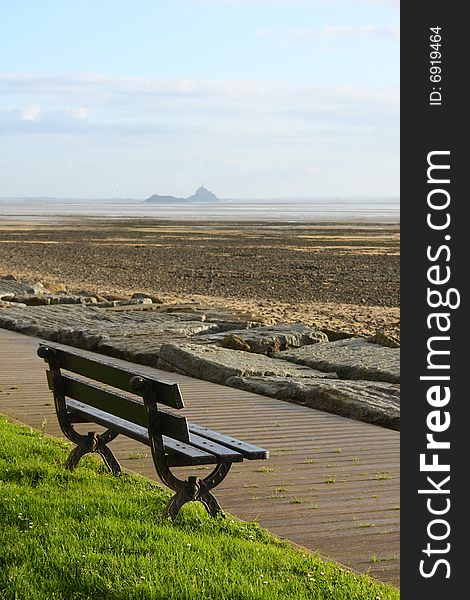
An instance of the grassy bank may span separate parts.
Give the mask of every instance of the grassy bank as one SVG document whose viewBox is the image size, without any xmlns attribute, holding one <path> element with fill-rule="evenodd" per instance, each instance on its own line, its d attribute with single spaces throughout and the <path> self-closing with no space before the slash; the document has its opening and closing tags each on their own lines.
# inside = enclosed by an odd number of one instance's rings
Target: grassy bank
<svg viewBox="0 0 470 600">
<path fill-rule="evenodd" d="M 26 427 L 17 427 L 0 416 L 0 599 L 25 600 L 65 599 L 130 600 L 134 599 L 171 600 L 243 600 L 293 600 L 398 599 L 399 591 L 297 550 L 272 538 L 256 524 L 240 523 L 231 518 L 211 520 L 199 506 L 186 506 L 174 524 L 161 520 L 160 515 L 169 495 L 155 484 L 141 477 L 126 475 L 116 478 L 108 474 L 99 462 L 88 457 L 73 474 L 63 469 L 68 447 L 64 442 L 47 437 Z"/>
</svg>

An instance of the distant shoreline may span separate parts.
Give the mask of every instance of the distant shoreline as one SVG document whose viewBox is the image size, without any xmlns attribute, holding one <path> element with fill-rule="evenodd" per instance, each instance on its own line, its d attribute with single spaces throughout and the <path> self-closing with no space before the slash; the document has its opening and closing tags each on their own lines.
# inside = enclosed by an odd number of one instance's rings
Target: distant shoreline
<svg viewBox="0 0 470 600">
<path fill-rule="evenodd" d="M 229 200 L 210 203 L 202 202 L 184 202 L 172 203 L 118 200 L 71 200 L 64 201 L 47 199 L 17 200 L 0 199 L 0 217 L 28 219 L 49 218 L 111 218 L 120 220 L 130 218 L 184 221 L 200 221 L 241 222 L 256 221 L 296 223 L 309 222 L 357 222 L 398 223 L 400 218 L 399 198 L 316 198 L 299 200 L 293 199 L 249 200 Z"/>
<path fill-rule="evenodd" d="M 329 215 L 310 217 L 301 216 L 297 217 L 270 217 L 265 215 L 261 217 L 249 216 L 244 217 L 240 216 L 200 215 L 176 215 L 172 217 L 149 215 L 101 215 L 72 213 L 68 214 L 54 213 L 29 214 L 9 213 L 4 213 L 0 211 L 0 221 L 4 219 L 10 221 L 16 219 L 23 222 L 37 223 L 43 221 L 49 222 L 53 219 L 58 222 L 83 220 L 101 222 L 111 219 L 118 221 L 157 221 L 161 223 L 168 223 L 177 222 L 182 225 L 196 222 L 201 223 L 209 221 L 213 224 L 240 224 L 247 225 L 251 223 L 275 225 L 295 225 L 320 223 L 324 225 L 359 225 L 363 224 L 372 225 L 400 225 L 400 217 L 358 216 L 354 218 L 350 216 Z"/>
</svg>

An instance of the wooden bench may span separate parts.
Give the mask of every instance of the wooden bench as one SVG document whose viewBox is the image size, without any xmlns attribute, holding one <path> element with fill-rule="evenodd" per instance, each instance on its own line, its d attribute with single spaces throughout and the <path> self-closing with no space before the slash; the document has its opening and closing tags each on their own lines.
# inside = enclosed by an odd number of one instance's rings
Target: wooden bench
<svg viewBox="0 0 470 600">
<path fill-rule="evenodd" d="M 100 455 L 114 475 L 121 474 L 121 467 L 108 444 L 121 434 L 150 446 L 156 470 L 163 483 L 176 492 L 165 508 L 163 515 L 173 519 L 187 501 L 200 501 L 211 515 L 223 514 L 217 501 L 210 491 L 225 478 L 234 462 L 268 458 L 268 452 L 264 449 L 186 421 L 186 417 L 159 407 L 159 403 L 173 409 L 184 408 L 183 400 L 178 384 L 168 382 L 139 370 L 138 365 L 112 360 L 101 355 L 82 351 L 57 344 L 40 344 L 37 354 L 46 361 L 49 367 L 46 372 L 49 386 L 53 394 L 58 421 L 65 436 L 77 445 L 68 456 L 66 467 L 73 470 L 83 455 L 94 452 Z M 204 478 L 189 476 L 186 480 L 180 479 L 171 471 L 172 467 L 185 467 L 198 465 L 214 465 L 212 472 Z M 107 428 L 103 433 L 89 432 L 85 436 L 74 429 L 74 424 L 91 422 Z"/>
</svg>

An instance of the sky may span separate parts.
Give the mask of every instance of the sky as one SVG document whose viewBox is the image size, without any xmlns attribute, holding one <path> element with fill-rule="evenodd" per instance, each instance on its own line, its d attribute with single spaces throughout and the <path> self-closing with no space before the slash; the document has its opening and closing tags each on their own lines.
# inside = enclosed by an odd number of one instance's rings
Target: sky
<svg viewBox="0 0 470 600">
<path fill-rule="evenodd" d="M 202 183 L 222 198 L 261 198 L 299 196 L 399 196 L 399 0 L 0 0 L 0 197 L 45 196 L 96 198 L 145 198 L 155 193 L 188 196 Z"/>
</svg>

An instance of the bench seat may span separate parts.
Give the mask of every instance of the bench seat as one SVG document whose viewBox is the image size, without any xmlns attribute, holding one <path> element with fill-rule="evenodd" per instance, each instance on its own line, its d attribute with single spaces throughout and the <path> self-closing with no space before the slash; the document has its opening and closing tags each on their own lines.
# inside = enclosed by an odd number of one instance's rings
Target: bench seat
<svg viewBox="0 0 470 600">
<path fill-rule="evenodd" d="M 163 435 L 163 440 L 165 452 L 173 466 L 182 466 L 216 464 L 220 461 L 243 462 L 243 455 L 231 448 L 212 441 L 210 437 L 205 438 L 193 433 L 190 428 L 189 443 L 185 443 L 167 436 Z M 149 433 L 147 428 L 110 414 L 75 400 L 66 400 L 66 406 L 69 411 L 82 418 L 73 419 L 77 422 L 94 422 L 119 432 L 148 446 L 151 445 Z M 229 438 L 225 438 L 229 441 L 234 441 Z"/>
</svg>

